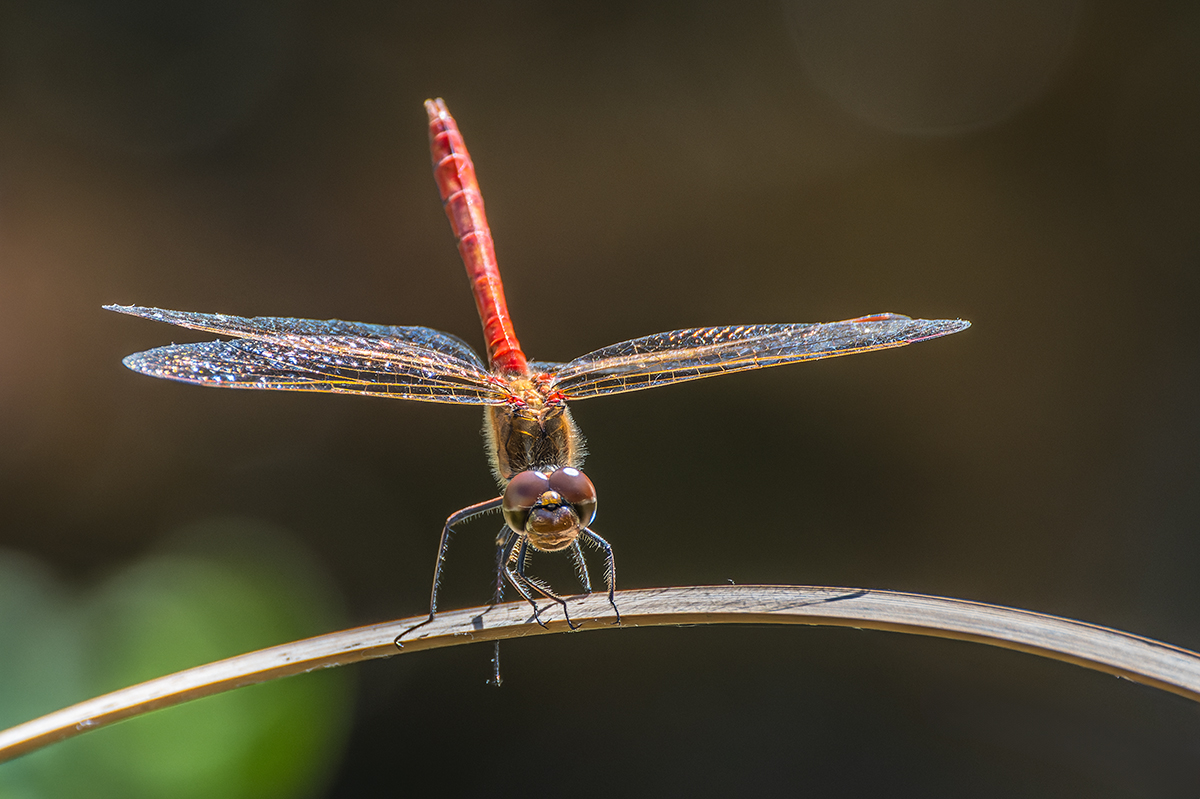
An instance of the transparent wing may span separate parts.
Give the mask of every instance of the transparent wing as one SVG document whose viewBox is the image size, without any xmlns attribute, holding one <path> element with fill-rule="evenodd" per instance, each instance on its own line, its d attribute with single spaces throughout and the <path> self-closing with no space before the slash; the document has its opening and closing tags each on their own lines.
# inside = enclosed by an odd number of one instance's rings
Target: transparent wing
<svg viewBox="0 0 1200 799">
<path fill-rule="evenodd" d="M 316 320 L 274 317 L 247 318 L 229 315 L 188 312 L 136 306 L 106 305 L 105 309 L 219 335 L 283 343 L 299 337 L 309 349 L 325 347 L 341 351 L 360 349 L 380 356 L 396 350 L 401 356 L 413 349 L 432 350 L 485 372 L 487 368 L 470 346 L 456 336 L 424 327 L 387 326 L 337 320 Z"/>
<path fill-rule="evenodd" d="M 556 362 L 528 361 L 529 370 L 535 375 L 550 376 L 554 374 L 567 364 Z"/>
<path fill-rule="evenodd" d="M 721 374 L 896 347 L 958 332 L 971 325 L 965 320 L 921 320 L 895 314 L 881 314 L 838 322 L 819 324 L 748 325 L 678 330 L 627 341 L 597 350 L 574 360 L 549 370 L 551 388 L 572 399 L 633 391 Z"/>
<path fill-rule="evenodd" d="M 129 356 L 123 361 L 127 367 L 150 376 L 223 387 L 365 394 L 444 403 L 502 404 L 508 396 L 503 383 L 490 374 L 476 354 L 462 340 L 429 328 L 384 326 L 329 320 L 325 321 L 268 317 L 248 318 L 124 306 L 105 306 L 112 310 L 204 331 L 238 336 L 239 340 L 165 346 Z"/>
</svg>

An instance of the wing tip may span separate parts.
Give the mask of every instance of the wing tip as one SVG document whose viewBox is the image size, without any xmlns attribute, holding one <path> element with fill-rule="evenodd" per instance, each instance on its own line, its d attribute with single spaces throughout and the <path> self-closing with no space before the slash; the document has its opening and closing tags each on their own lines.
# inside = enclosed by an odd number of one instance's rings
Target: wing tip
<svg viewBox="0 0 1200 799">
<path fill-rule="evenodd" d="M 101 307 L 106 310 L 133 316 L 152 319 L 162 319 L 167 312 L 162 309 L 150 307 L 133 305 L 107 304 Z"/>
<path fill-rule="evenodd" d="M 131 354 L 123 358 L 121 362 L 125 367 L 137 373 L 150 376 L 159 377 L 163 376 L 162 368 L 153 368 L 146 357 L 150 351 Z"/>
<path fill-rule="evenodd" d="M 907 341 L 911 344 L 960 332 L 971 327 L 971 321 L 962 319 L 942 319 L 938 320 L 924 320 L 918 335 Z"/>
</svg>

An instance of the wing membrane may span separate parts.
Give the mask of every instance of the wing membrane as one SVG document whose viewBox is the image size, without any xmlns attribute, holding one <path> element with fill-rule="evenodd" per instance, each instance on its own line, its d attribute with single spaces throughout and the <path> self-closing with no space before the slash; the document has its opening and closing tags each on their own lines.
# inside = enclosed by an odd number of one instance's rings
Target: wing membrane
<svg viewBox="0 0 1200 799">
<path fill-rule="evenodd" d="M 686 329 L 657 334 L 602 348 L 558 367 L 552 374 L 551 387 L 570 400 L 638 390 L 721 374 L 897 347 L 958 332 L 970 326 L 965 320 L 921 320 L 895 314 L 880 314 L 835 323 L 754 325 Z"/>
<path fill-rule="evenodd" d="M 129 368 L 147 375 L 199 384 L 237 388 L 352 393 L 445 403 L 502 404 L 507 395 L 502 385 L 487 372 L 477 355 L 462 340 L 429 328 L 384 326 L 331 320 L 325 321 L 266 317 L 250 318 L 109 305 L 109 309 L 203 331 L 238 336 L 237 340 L 173 345 L 131 355 L 123 361 Z"/>
<path fill-rule="evenodd" d="M 105 309 L 201 331 L 240 338 L 286 343 L 299 339 L 307 349 L 327 349 L 341 351 L 360 351 L 381 357 L 403 357 L 415 348 L 435 351 L 484 372 L 486 368 L 479 356 L 463 341 L 455 336 L 426 327 L 378 325 L 338 320 L 316 320 L 278 317 L 261 317 L 247 318 L 229 315 L 188 312 L 136 306 L 106 305 Z"/>
</svg>

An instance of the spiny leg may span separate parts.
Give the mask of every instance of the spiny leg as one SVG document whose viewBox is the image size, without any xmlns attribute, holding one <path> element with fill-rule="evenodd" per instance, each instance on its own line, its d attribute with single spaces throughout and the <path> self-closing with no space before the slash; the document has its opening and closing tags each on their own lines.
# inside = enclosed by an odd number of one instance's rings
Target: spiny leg
<svg viewBox="0 0 1200 799">
<path fill-rule="evenodd" d="M 526 562 L 529 550 L 528 540 L 523 540 L 516 558 L 516 569 L 509 568 L 506 573 L 510 581 L 526 598 L 534 608 L 534 617 L 538 624 L 545 628 L 546 624 L 540 620 L 540 610 L 528 591 L 530 588 L 562 606 L 564 617 L 570 629 L 578 629 L 579 625 L 571 621 L 566 600 L 553 591 L 545 582 L 537 578 L 528 576 L 525 572 Z"/>
<path fill-rule="evenodd" d="M 600 536 L 588 528 L 584 528 L 580 533 L 588 542 L 602 550 L 605 554 L 605 581 L 608 588 L 609 601 L 613 608 L 616 615 L 616 624 L 620 625 L 620 614 L 616 604 L 614 596 L 616 580 L 615 565 L 613 550 L 610 544 Z"/>
<path fill-rule="evenodd" d="M 499 604 L 503 598 L 505 565 L 512 557 L 514 548 L 520 537 L 505 524 L 497 535 L 497 567 L 496 580 L 492 606 Z M 492 662 L 493 672 L 489 683 L 498 688 L 502 683 L 500 663 L 500 642 L 498 638 L 494 643 L 494 649 Z"/>
<path fill-rule="evenodd" d="M 517 561 L 519 569 L 523 571 L 525 558 L 524 557 L 527 547 L 527 543 L 523 536 L 514 535 L 506 548 L 506 556 L 504 560 L 504 575 L 522 597 L 526 599 L 533 607 L 534 617 L 538 624 L 545 627 L 539 616 L 540 610 L 531 594 L 529 582 L 524 575 L 513 568 L 513 561 Z M 515 548 L 515 543 L 521 542 L 519 553 Z"/>
<path fill-rule="evenodd" d="M 506 523 L 498 533 L 496 539 L 497 552 L 495 581 L 493 597 L 491 605 L 499 605 L 503 600 L 505 580 L 504 572 L 506 563 L 511 559 L 513 547 L 519 537 Z"/>
<path fill-rule="evenodd" d="M 436 611 L 438 589 L 452 531 L 454 525 L 494 510 L 502 505 L 503 497 L 498 497 L 468 507 L 458 511 L 450 516 L 446 521 L 440 539 L 435 565 L 430 597 L 430 612 L 427 619 L 409 628 L 396 637 L 395 642 L 396 646 L 402 648 L 401 639 L 412 631 L 433 621 Z"/>
<path fill-rule="evenodd" d="M 565 604 L 565 599 L 552 590 L 546 582 L 540 578 L 528 575 L 526 569 L 531 550 L 526 539 L 521 549 L 517 561 L 516 572 L 526 585 L 546 598 L 561 604 Z"/>
<path fill-rule="evenodd" d="M 530 549 L 523 547 L 518 561 L 517 572 L 525 582 L 547 598 L 561 605 L 566 622 L 571 630 L 578 629 L 579 625 L 572 622 L 569 615 L 566 599 L 559 595 L 549 587 L 548 583 L 540 578 L 527 575 L 525 569 Z"/>
<path fill-rule="evenodd" d="M 592 594 L 592 588 L 585 558 L 578 540 L 575 540 L 572 544 L 571 549 L 572 555 L 575 565 L 577 574 L 586 594 Z"/>
</svg>

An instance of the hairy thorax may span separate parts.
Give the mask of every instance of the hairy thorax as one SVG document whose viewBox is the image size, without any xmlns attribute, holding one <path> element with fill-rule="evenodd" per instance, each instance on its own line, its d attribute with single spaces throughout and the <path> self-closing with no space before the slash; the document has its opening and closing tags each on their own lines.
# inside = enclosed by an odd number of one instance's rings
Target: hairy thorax
<svg viewBox="0 0 1200 799">
<path fill-rule="evenodd" d="M 502 489 L 514 475 L 526 470 L 549 471 L 565 467 L 580 467 L 586 454 L 583 440 L 562 397 L 545 391 L 535 378 L 520 378 L 509 383 L 510 399 L 503 405 L 485 408 L 484 436 L 492 453 L 492 467 Z"/>
</svg>

